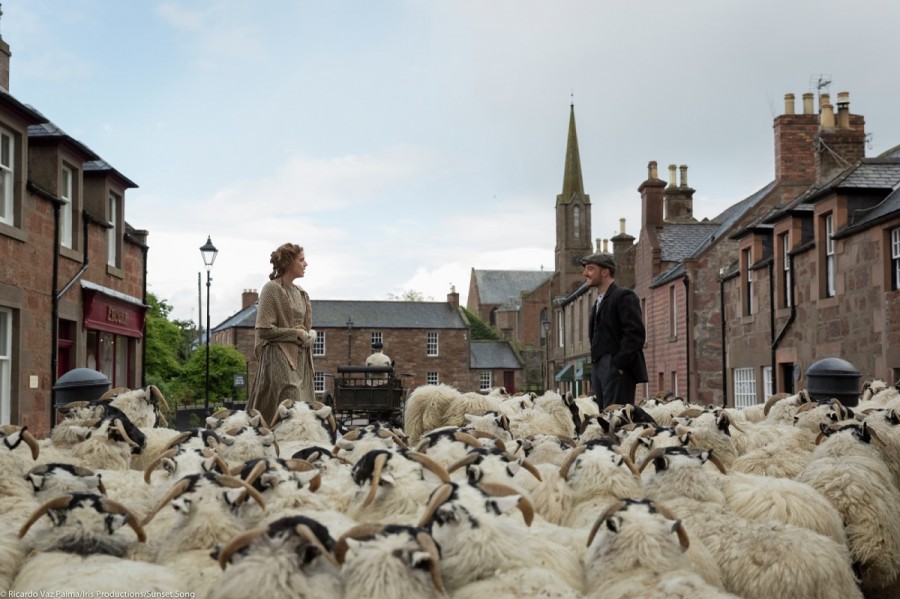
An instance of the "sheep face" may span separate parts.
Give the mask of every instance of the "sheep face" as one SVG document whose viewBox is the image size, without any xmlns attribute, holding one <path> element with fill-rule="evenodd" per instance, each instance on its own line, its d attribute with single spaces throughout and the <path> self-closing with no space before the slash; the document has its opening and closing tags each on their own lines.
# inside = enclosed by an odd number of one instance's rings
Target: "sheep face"
<svg viewBox="0 0 900 599">
<path fill-rule="evenodd" d="M 25 479 L 31 484 L 36 497 L 41 500 L 72 492 L 93 492 L 98 491 L 105 495 L 106 493 L 100 474 L 86 468 L 70 464 L 56 463 L 38 465 L 25 473 Z"/>
</svg>

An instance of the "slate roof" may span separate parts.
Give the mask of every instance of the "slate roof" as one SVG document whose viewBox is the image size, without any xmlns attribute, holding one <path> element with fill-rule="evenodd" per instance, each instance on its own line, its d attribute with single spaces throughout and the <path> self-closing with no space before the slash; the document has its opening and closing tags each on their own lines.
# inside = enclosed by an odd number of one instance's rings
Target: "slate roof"
<svg viewBox="0 0 900 599">
<path fill-rule="evenodd" d="M 523 365 L 507 341 L 472 341 L 470 355 L 470 368 L 477 369 L 521 369 Z"/>
<path fill-rule="evenodd" d="M 658 234 L 660 249 L 660 257 L 662 261 L 673 262 L 680 261 L 691 255 L 702 242 L 721 227 L 716 223 L 692 223 L 690 224 L 666 224 Z"/>
<path fill-rule="evenodd" d="M 671 255 L 675 256 L 677 252 L 683 252 L 679 257 L 670 259 L 678 263 L 659 274 L 650 283 L 651 289 L 682 277 L 685 271 L 683 261 L 688 258 L 697 258 L 731 228 L 742 217 L 752 208 L 765 199 L 775 186 L 774 180 L 743 200 L 731 206 L 718 215 L 708 223 L 702 223 L 686 225 L 666 225 L 662 230 L 660 240 L 662 259 L 666 260 L 666 251 L 662 249 L 662 235 L 671 227 L 696 227 L 692 230 L 678 230 L 673 233 L 673 239 L 678 238 L 679 245 L 672 244 Z M 688 248 L 692 243 L 694 247 Z"/>
<path fill-rule="evenodd" d="M 466 323 L 458 310 L 451 308 L 447 302 L 364 301 L 330 300 L 318 300 L 312 299 L 313 328 L 341 328 L 347 326 L 348 318 L 356 328 L 392 328 L 465 329 Z M 227 319 L 213 330 L 219 330 L 237 327 L 255 327 L 257 304 L 255 303 Z"/>
<path fill-rule="evenodd" d="M 545 271 L 490 270 L 479 270 L 473 269 L 479 296 L 479 303 L 483 305 L 496 304 L 504 304 L 511 298 L 519 299 L 523 292 L 530 293 L 546 282 L 553 276 L 553 272 Z"/>
<path fill-rule="evenodd" d="M 900 182 L 887 197 L 874 207 L 867 209 L 854 211 L 850 216 L 850 220 L 847 226 L 834 234 L 833 238 L 837 239 L 849 236 L 857 232 L 876 225 L 884 221 L 892 219 L 900 216 Z"/>
</svg>

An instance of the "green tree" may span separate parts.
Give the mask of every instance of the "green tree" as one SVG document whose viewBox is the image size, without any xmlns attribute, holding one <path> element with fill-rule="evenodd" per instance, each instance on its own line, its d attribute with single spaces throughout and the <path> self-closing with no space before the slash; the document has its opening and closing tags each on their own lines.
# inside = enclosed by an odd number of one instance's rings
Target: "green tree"
<svg viewBox="0 0 900 599">
<path fill-rule="evenodd" d="M 388 299 L 391 301 L 405 301 L 418 302 L 431 301 L 434 299 L 430 296 L 426 297 L 421 291 L 411 290 L 400 290 L 399 294 L 388 293 Z"/>
<path fill-rule="evenodd" d="M 151 292 L 147 296 L 148 309 L 146 313 L 145 336 L 146 369 L 145 374 L 146 384 L 156 385 L 167 399 L 177 393 L 178 386 L 177 382 L 182 372 L 183 365 L 190 354 L 190 347 L 193 325 L 190 321 L 168 320 L 172 310 L 171 305 Z"/>
<path fill-rule="evenodd" d="M 489 325 L 482 320 L 474 313 L 470 311 L 466 308 L 462 307 L 463 312 L 469 321 L 472 340 L 488 340 L 497 341 L 501 339 L 500 335 Z"/>
<path fill-rule="evenodd" d="M 233 375 L 246 372 L 246 362 L 244 356 L 237 350 L 229 346 L 211 345 L 209 349 L 209 403 L 218 403 L 228 398 L 235 400 L 235 390 L 233 386 Z M 182 394 L 185 403 L 203 403 L 205 399 L 206 361 L 206 345 L 197 348 L 184 365 L 181 375 L 178 380 L 177 393 Z"/>
</svg>

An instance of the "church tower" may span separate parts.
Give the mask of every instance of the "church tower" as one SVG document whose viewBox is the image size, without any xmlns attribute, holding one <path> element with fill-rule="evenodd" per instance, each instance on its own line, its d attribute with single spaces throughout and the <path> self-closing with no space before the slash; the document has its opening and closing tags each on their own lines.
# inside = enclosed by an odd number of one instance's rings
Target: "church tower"
<svg viewBox="0 0 900 599">
<path fill-rule="evenodd" d="M 584 193 L 584 189 L 574 114 L 574 105 L 571 105 L 562 191 L 556 198 L 556 229 L 555 270 L 559 275 L 563 293 L 567 293 L 578 287 L 584 280 L 582 275 L 583 269 L 579 262 L 580 258 L 593 252 L 591 237 L 591 205 L 589 196 Z"/>
</svg>

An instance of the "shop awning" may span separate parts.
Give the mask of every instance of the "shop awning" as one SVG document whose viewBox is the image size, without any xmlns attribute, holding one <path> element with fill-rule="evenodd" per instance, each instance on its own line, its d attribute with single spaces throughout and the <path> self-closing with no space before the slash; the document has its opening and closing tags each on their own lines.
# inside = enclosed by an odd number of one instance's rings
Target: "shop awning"
<svg viewBox="0 0 900 599">
<path fill-rule="evenodd" d="M 585 362 L 580 362 L 576 365 L 574 376 L 576 380 L 585 380 L 590 378 L 591 374 L 591 366 L 590 362 L 583 361 Z"/>
<path fill-rule="evenodd" d="M 143 336 L 144 323 L 146 308 L 138 299 L 86 281 L 82 281 L 83 307 L 83 322 L 85 328 L 138 338 Z"/>
<path fill-rule="evenodd" d="M 564 367 L 556 373 L 555 378 L 557 382 L 565 380 L 568 381 L 574 381 L 574 365 L 570 364 Z"/>
</svg>

